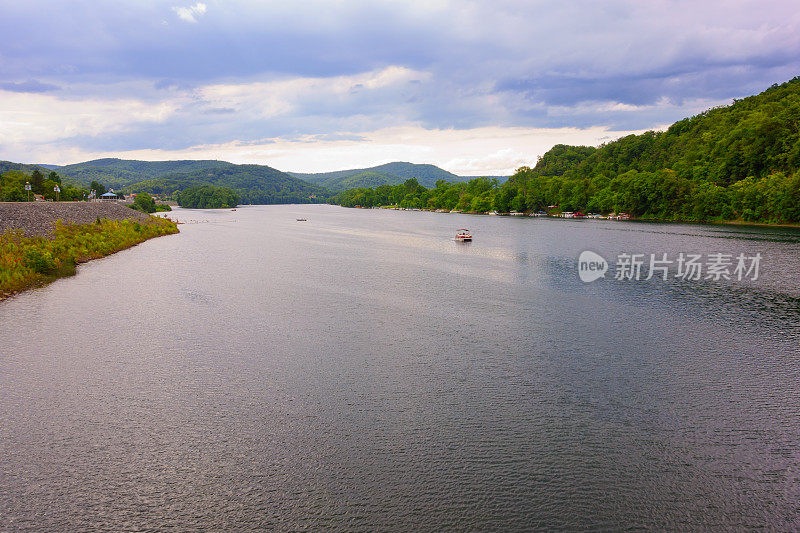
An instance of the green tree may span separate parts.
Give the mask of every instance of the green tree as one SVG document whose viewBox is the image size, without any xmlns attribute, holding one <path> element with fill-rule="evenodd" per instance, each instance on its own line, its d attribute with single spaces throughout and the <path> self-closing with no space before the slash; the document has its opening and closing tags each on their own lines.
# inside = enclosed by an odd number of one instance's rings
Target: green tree
<svg viewBox="0 0 800 533">
<path fill-rule="evenodd" d="M 90 185 L 90 190 L 94 190 L 96 194 L 97 197 L 99 197 L 107 192 L 108 192 L 105 186 L 104 186 L 98 182 L 93 180 Z"/>
<path fill-rule="evenodd" d="M 39 169 L 35 169 L 30 177 L 30 181 L 31 187 L 33 192 L 37 194 L 44 194 L 44 187 L 45 177 L 43 173 Z"/>
<path fill-rule="evenodd" d="M 198 187 L 191 187 L 179 192 L 177 200 L 180 207 L 193 208 L 228 208 L 235 207 L 239 202 L 239 198 L 237 193 L 231 189 L 211 186 L 200 186 Z"/>
<path fill-rule="evenodd" d="M 138 193 L 135 198 L 131 208 L 141 211 L 145 213 L 152 213 L 156 211 L 156 205 L 154 199 L 149 194 L 145 193 Z"/>
<path fill-rule="evenodd" d="M 485 192 L 479 196 L 473 198 L 471 205 L 471 210 L 480 213 L 485 213 L 491 210 L 493 202 L 492 194 L 489 192 Z"/>
</svg>

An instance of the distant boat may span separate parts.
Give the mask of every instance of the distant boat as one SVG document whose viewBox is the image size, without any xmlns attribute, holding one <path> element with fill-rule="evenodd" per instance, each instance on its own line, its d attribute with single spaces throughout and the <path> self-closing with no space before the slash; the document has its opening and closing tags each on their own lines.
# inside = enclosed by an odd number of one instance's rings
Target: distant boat
<svg viewBox="0 0 800 533">
<path fill-rule="evenodd" d="M 296 218 L 296 221 L 307 221 L 307 219 L 305 218 Z"/>
<path fill-rule="evenodd" d="M 455 239 L 458 242 L 465 242 L 472 241 L 472 237 L 471 234 L 468 229 L 459 229 L 456 234 Z"/>
</svg>

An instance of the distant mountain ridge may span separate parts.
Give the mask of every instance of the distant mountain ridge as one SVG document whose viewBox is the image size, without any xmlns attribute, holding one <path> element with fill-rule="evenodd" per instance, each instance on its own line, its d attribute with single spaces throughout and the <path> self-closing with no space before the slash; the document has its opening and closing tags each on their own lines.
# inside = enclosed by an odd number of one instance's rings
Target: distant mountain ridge
<svg viewBox="0 0 800 533">
<path fill-rule="evenodd" d="M 97 181 L 109 187 L 123 191 L 170 195 L 175 192 L 199 185 L 212 185 L 236 190 L 243 204 L 305 203 L 320 201 L 329 195 L 324 188 L 309 183 L 266 165 L 238 165 L 222 161 L 209 160 L 146 161 L 105 158 L 76 164 L 54 167 L 58 172 L 70 177 L 82 185 L 88 186 L 93 181 Z"/>
<path fill-rule="evenodd" d="M 17 163 L 8 161 L 0 161 L 0 174 L 13 170 L 25 172 L 26 174 L 30 174 L 37 169 L 44 174 L 47 175 L 50 169 L 56 168 L 50 165 Z"/>
<path fill-rule="evenodd" d="M 142 181 L 177 173 L 188 173 L 200 170 L 225 168 L 233 164 L 215 160 L 194 160 L 150 161 L 130 160 L 115 158 L 104 158 L 64 166 L 46 165 L 60 173 L 71 177 L 83 185 L 89 185 L 91 181 L 95 180 L 111 188 L 121 189 Z"/>
<path fill-rule="evenodd" d="M 302 203 L 323 201 L 334 193 L 350 189 L 400 184 L 413 177 L 426 188 L 434 188 L 437 181 L 466 182 L 472 177 L 462 177 L 430 164 L 419 164 L 404 162 L 393 162 L 367 168 L 343 170 L 321 173 L 284 172 L 265 165 L 246 164 L 240 165 L 218 160 L 193 160 L 147 161 L 112 158 L 103 158 L 69 165 L 29 164 L 0 162 L 0 173 L 10 170 L 20 170 L 30 173 L 37 168 L 46 174 L 53 169 L 69 181 L 87 188 L 93 180 L 120 192 L 144 192 L 160 195 L 171 195 L 192 186 L 210 185 L 235 189 L 244 203 L 260 204 L 283 203 Z"/>
<path fill-rule="evenodd" d="M 428 188 L 434 187 L 436 182 L 441 179 L 451 182 L 458 182 L 467 181 L 471 178 L 464 178 L 430 164 L 417 164 L 405 162 L 394 162 L 367 168 L 344 170 L 320 173 L 302 173 L 290 172 L 289 174 L 309 182 L 320 185 L 334 192 L 355 188 L 374 187 L 385 184 L 394 185 L 401 183 L 410 178 L 416 178 L 420 184 Z"/>
</svg>

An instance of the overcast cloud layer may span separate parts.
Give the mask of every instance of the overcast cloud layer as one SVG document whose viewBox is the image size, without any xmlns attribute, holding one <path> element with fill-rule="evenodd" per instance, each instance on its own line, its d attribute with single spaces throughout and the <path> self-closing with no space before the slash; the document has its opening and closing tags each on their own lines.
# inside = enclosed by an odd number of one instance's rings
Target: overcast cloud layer
<svg viewBox="0 0 800 533">
<path fill-rule="evenodd" d="M 800 13 L 796 1 L 588 1 L 584 2 L 312 1 L 51 1 L 0 0 L 0 159 L 61 164 L 108 156 L 145 159 L 210 158 L 266 164 L 285 170 L 318 171 L 367 166 L 397 160 L 432 163 L 459 174 L 505 174 L 524 164 L 535 164 L 536 157 L 558 142 L 594 145 L 628 133 L 658 128 L 712 106 L 755 93 L 800 74 Z"/>
</svg>

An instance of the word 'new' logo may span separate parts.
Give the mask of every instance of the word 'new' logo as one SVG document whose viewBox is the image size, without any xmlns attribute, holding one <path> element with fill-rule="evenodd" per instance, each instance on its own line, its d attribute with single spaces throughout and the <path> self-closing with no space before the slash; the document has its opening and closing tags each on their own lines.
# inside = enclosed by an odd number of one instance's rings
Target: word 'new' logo
<svg viewBox="0 0 800 533">
<path fill-rule="evenodd" d="M 580 255 L 578 261 L 580 279 L 584 282 L 591 282 L 603 277 L 608 270 L 609 266 L 606 260 L 601 256 L 591 251 L 583 251 Z"/>
</svg>

